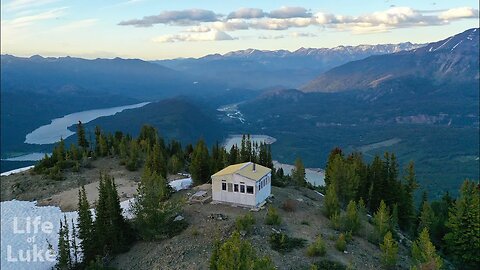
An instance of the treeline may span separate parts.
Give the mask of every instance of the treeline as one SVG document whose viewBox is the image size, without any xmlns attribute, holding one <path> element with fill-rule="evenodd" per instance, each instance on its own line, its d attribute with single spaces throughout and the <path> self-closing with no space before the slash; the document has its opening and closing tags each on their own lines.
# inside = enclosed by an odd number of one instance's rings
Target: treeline
<svg viewBox="0 0 480 270">
<path fill-rule="evenodd" d="M 77 126 L 77 144 L 72 143 L 68 149 L 63 139 L 55 145 L 51 156 L 46 156 L 35 165 L 34 172 L 42 174 L 55 180 L 63 180 L 63 172 L 69 169 L 76 171 L 90 166 L 90 160 L 100 157 L 115 157 L 120 160 L 120 164 L 130 171 L 134 171 L 145 166 L 149 167 L 165 178 L 170 174 L 175 174 L 181 172 L 190 172 L 196 185 L 209 182 L 211 175 L 229 165 L 249 161 L 268 167 L 273 168 L 271 149 L 269 145 L 252 141 L 249 135 L 243 135 L 240 146 L 234 145 L 228 150 L 221 146 L 218 142 L 209 149 L 204 140 L 200 139 L 195 145 L 189 144 L 183 148 L 180 142 L 175 140 L 166 143 L 153 126 L 144 125 L 141 129 L 139 135 L 136 139 L 129 135 L 118 131 L 113 134 L 103 132 L 100 127 L 96 126 L 94 141 L 89 141 L 86 137 L 83 125 L 80 121 Z M 282 171 L 282 179 L 285 178 Z"/>
<path fill-rule="evenodd" d="M 459 269 L 476 269 L 480 262 L 478 254 L 480 247 L 480 186 L 476 183 L 466 180 L 460 189 L 460 197 L 455 201 L 447 192 L 440 201 L 428 202 L 426 193 L 423 194 L 419 207 L 415 206 L 414 194 L 418 186 L 415 174 L 414 163 L 410 162 L 405 169 L 403 175 L 399 175 L 399 168 L 395 154 L 385 153 L 383 157 L 375 156 L 370 163 L 364 162 L 360 153 L 353 153 L 345 156 L 340 148 L 334 148 L 328 158 L 325 177 L 326 189 L 323 212 L 331 221 L 334 228 L 342 231 L 346 234 L 358 234 L 362 225 L 367 221 L 365 217 L 367 213 L 374 215 L 370 221 L 373 225 L 374 231 L 365 235 L 370 241 L 380 244 L 383 254 L 382 261 L 386 268 L 395 268 L 398 252 L 398 240 L 403 239 L 403 235 L 409 238 L 417 238 L 411 246 L 412 251 L 413 269 L 441 269 L 443 262 L 438 251 L 447 259 L 454 262 Z"/>
</svg>

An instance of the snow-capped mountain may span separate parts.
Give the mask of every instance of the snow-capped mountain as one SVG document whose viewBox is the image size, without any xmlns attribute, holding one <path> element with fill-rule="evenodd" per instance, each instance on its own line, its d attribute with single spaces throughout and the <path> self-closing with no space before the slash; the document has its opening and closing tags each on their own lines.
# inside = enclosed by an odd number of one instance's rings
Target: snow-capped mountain
<svg viewBox="0 0 480 270">
<path fill-rule="evenodd" d="M 302 90 L 312 92 L 335 92 L 351 90 L 375 88 L 385 83 L 402 80 L 408 82 L 415 78 L 424 79 L 436 84 L 452 83 L 457 84 L 464 84 L 472 82 L 478 84 L 479 76 L 478 68 L 479 64 L 479 31 L 477 27 L 439 41 L 430 43 L 423 47 L 407 51 L 403 51 L 391 54 L 372 56 L 362 60 L 354 61 L 332 69 L 322 74 L 304 86 Z"/>
<path fill-rule="evenodd" d="M 230 87 L 242 87 L 261 88 L 273 86 L 297 87 L 307 82 L 320 73 L 348 62 L 362 59 L 374 55 L 394 53 L 401 51 L 417 49 L 425 45 L 407 42 L 398 44 L 363 45 L 355 46 L 340 46 L 332 48 L 301 48 L 294 51 L 282 50 L 267 50 L 249 49 L 229 52 L 224 54 L 214 54 L 195 59 L 195 58 L 154 61 L 155 63 L 202 78 L 210 78 L 215 81 L 221 79 Z"/>
</svg>

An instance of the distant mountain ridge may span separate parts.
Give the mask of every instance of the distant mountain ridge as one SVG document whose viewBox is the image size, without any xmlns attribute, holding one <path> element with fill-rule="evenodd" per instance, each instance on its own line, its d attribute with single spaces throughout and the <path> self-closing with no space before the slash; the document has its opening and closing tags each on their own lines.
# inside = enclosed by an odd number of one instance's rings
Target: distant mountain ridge
<svg viewBox="0 0 480 270">
<path fill-rule="evenodd" d="M 361 53 L 365 53 L 366 55 L 383 54 L 395 53 L 396 52 L 416 49 L 425 46 L 425 44 L 414 44 L 410 42 L 402 42 L 404 43 L 392 44 L 385 44 L 369 45 L 365 44 L 354 46 L 346 46 L 342 45 L 331 48 L 306 48 L 302 47 L 294 51 L 284 50 L 262 50 L 250 48 L 248 49 L 229 52 L 222 55 L 220 54 L 213 54 L 207 55 L 197 59 L 218 59 L 228 57 L 236 58 L 259 59 L 267 57 L 282 58 L 303 56 L 314 57 L 323 57 L 329 54 L 346 55 L 353 55 Z"/>
<path fill-rule="evenodd" d="M 382 84 L 405 77 L 425 78 L 436 84 L 443 83 L 454 83 L 479 82 L 479 32 L 477 27 L 437 42 L 430 43 L 423 47 L 408 51 L 403 51 L 391 54 L 372 56 L 362 60 L 354 61 L 332 69 L 322 74 L 302 87 L 305 92 L 331 92 L 375 88 Z"/>
<path fill-rule="evenodd" d="M 372 55 L 387 54 L 401 51 L 421 48 L 425 44 L 413 44 L 409 42 L 395 44 L 368 45 L 350 46 L 340 46 L 332 48 L 301 48 L 295 51 L 279 50 L 274 51 L 253 49 L 234 51 L 224 54 L 213 54 L 198 58 L 187 58 L 152 61 L 153 62 L 172 69 L 189 74 L 194 77 L 212 80 L 220 80 L 231 87 L 264 88 L 275 86 L 281 86 L 289 88 L 299 87 L 311 80 L 320 73 L 348 62 L 365 58 Z"/>
<path fill-rule="evenodd" d="M 71 57 L 44 57 L 36 55 L 28 58 L 5 55 L 1 55 L 1 68 L 1 91 L 17 91 L 22 90 L 48 94 L 72 91 L 88 90 L 93 92 L 120 95 L 132 98 L 147 100 L 176 96 L 182 94 L 190 94 L 198 92 L 203 86 L 208 90 L 215 88 L 204 84 L 194 84 L 193 80 L 181 72 L 162 66 L 138 59 L 124 59 L 120 58 L 108 59 L 95 59 L 91 60 Z"/>
</svg>

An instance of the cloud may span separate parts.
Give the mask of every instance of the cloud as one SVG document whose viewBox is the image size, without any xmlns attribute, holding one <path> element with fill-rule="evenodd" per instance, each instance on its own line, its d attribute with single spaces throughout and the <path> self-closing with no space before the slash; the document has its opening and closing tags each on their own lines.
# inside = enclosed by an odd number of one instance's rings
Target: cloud
<svg viewBox="0 0 480 270">
<path fill-rule="evenodd" d="M 281 19 L 294 18 L 305 18 L 310 17 L 313 15 L 312 14 L 302 7 L 288 7 L 284 6 L 276 10 L 271 11 L 268 15 L 268 17 L 273 18 Z"/>
<path fill-rule="evenodd" d="M 218 21 L 220 16 L 212 11 L 208 10 L 200 9 L 187 9 L 189 10 L 173 11 L 164 11 L 158 15 L 150 16 L 146 16 L 141 19 L 135 19 L 121 22 L 117 24 L 122 26 L 131 25 L 137 27 L 150 27 L 156 24 L 186 25 L 193 25 L 197 24 L 201 22 L 211 22 Z"/>
<path fill-rule="evenodd" d="M 445 20 L 459 19 L 468 18 L 478 18 L 479 16 L 479 11 L 476 9 L 469 7 L 458 7 L 460 8 L 455 8 L 447 10 L 443 12 L 439 15 L 439 18 Z"/>
<path fill-rule="evenodd" d="M 334 28 L 351 31 L 355 33 L 366 33 L 383 32 L 398 28 L 402 28 L 437 25 L 444 25 L 449 23 L 453 20 L 457 20 L 465 18 L 478 18 L 478 10 L 471 8 L 456 8 L 443 11 L 440 14 L 439 11 L 422 11 L 413 9 L 409 7 L 393 7 L 384 11 L 380 11 L 358 16 L 345 16 L 328 13 L 319 13 L 315 14 L 315 19 L 317 24 L 325 27 Z"/>
<path fill-rule="evenodd" d="M 28 26 L 39 21 L 54 19 L 64 15 L 64 11 L 68 8 L 66 7 L 61 7 L 63 8 L 58 8 L 31 15 L 25 16 L 17 17 L 11 20 L 2 20 L 2 28 L 4 27 L 3 26 L 11 28 L 19 28 Z"/>
<path fill-rule="evenodd" d="M 238 10 L 230 13 L 227 17 L 227 19 L 246 19 L 261 18 L 266 16 L 266 14 L 262 9 L 254 8 L 242 8 Z"/>
<path fill-rule="evenodd" d="M 159 43 L 183 42 L 208 41 L 232 40 L 235 39 L 223 31 L 212 30 L 207 32 L 193 33 L 184 33 L 169 35 L 164 35 L 154 38 L 153 41 Z"/>
<path fill-rule="evenodd" d="M 385 32 L 395 29 L 449 24 L 454 21 L 469 18 L 478 18 L 479 14 L 478 10 L 470 7 L 462 7 L 445 10 L 417 10 L 410 7 L 403 7 L 393 6 L 388 9 L 355 16 L 323 12 L 313 14 L 304 7 L 284 7 L 269 12 L 256 8 L 242 8 L 225 15 L 221 15 L 209 10 L 197 9 L 192 9 L 180 11 L 166 11 L 154 16 L 149 16 L 139 19 L 120 22 L 119 25 L 132 25 L 138 27 L 149 27 L 155 24 L 162 24 L 186 26 L 193 26 L 182 33 L 175 35 L 168 35 L 157 37 L 156 41 L 164 42 L 210 40 L 220 40 L 233 39 L 227 32 L 252 29 L 257 30 L 274 30 L 279 31 L 297 28 L 316 27 L 344 31 L 349 31 L 356 34 Z M 307 33 L 296 33 L 289 36 L 300 37 L 311 37 L 316 35 Z M 260 39 L 280 38 L 282 35 L 262 35 Z"/>
<path fill-rule="evenodd" d="M 303 32 L 293 32 L 289 34 L 291 35 L 289 36 L 297 38 L 298 37 L 317 37 L 318 35 L 313 33 Z"/>
<path fill-rule="evenodd" d="M 57 27 L 52 30 L 56 31 L 68 31 L 91 27 L 97 23 L 98 19 L 83 19 L 85 20 L 80 20 L 71 22 L 67 24 Z"/>
<path fill-rule="evenodd" d="M 2 4 L 2 8 L 3 8 L 8 11 L 16 11 L 26 9 L 26 8 L 31 9 L 31 8 L 40 6 L 59 1 L 57 0 L 14 0 L 6 4 Z"/>
<path fill-rule="evenodd" d="M 258 39 L 280 39 L 285 38 L 285 35 L 262 35 L 258 36 Z"/>
</svg>

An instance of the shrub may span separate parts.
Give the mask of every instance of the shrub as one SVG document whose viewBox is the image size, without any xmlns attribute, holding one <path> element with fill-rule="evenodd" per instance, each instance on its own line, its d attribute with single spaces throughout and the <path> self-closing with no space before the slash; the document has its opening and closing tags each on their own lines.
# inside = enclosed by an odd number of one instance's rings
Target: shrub
<svg viewBox="0 0 480 270">
<path fill-rule="evenodd" d="M 344 265 L 337 262 L 332 261 L 328 260 L 323 260 L 316 263 L 315 262 L 316 269 L 321 270 L 346 270 L 346 268 Z"/>
<path fill-rule="evenodd" d="M 284 233 L 271 233 L 269 241 L 272 249 L 282 253 L 288 252 L 296 248 L 300 248 L 305 246 L 306 239 L 305 241 L 305 239 L 289 237 Z"/>
<path fill-rule="evenodd" d="M 288 199 L 283 202 L 282 209 L 287 212 L 293 212 L 295 211 L 297 206 L 297 202 L 296 201 L 291 199 Z"/>
<path fill-rule="evenodd" d="M 345 238 L 347 243 L 351 242 L 353 239 L 353 235 L 351 231 L 347 231 L 346 233 L 345 231 Z"/>
<path fill-rule="evenodd" d="M 340 215 L 338 213 L 334 213 L 330 218 L 332 228 L 337 231 L 341 229 L 342 225 L 341 227 L 342 224 Z"/>
<path fill-rule="evenodd" d="M 277 212 L 277 211 L 273 206 L 269 206 L 268 210 L 267 211 L 265 222 L 265 224 L 270 225 L 280 225 L 281 223 L 281 219 Z"/>
<path fill-rule="evenodd" d="M 320 235 L 318 236 L 314 242 L 307 248 L 307 255 L 311 257 L 320 256 L 322 256 L 326 254 L 326 247 L 324 242 Z"/>
<path fill-rule="evenodd" d="M 310 223 L 306 220 L 302 220 L 301 223 L 301 225 L 310 226 Z"/>
<path fill-rule="evenodd" d="M 232 269 L 273 270 L 275 269 L 274 265 L 269 257 L 259 257 L 256 253 L 256 251 L 249 241 L 241 239 L 239 232 L 234 232 L 232 236 L 223 243 L 215 242 L 209 262 L 209 269 L 213 270 L 224 269 Z"/>
<path fill-rule="evenodd" d="M 250 233 L 252 230 L 255 223 L 255 220 L 252 214 L 253 213 L 249 213 L 245 215 L 237 218 L 236 221 L 236 229 L 239 231 L 244 231 L 248 233 Z"/>
<path fill-rule="evenodd" d="M 342 233 L 341 233 L 338 238 L 335 244 L 335 246 L 339 251 L 344 252 L 346 249 L 346 244 L 347 246 L 345 235 Z"/>
</svg>

